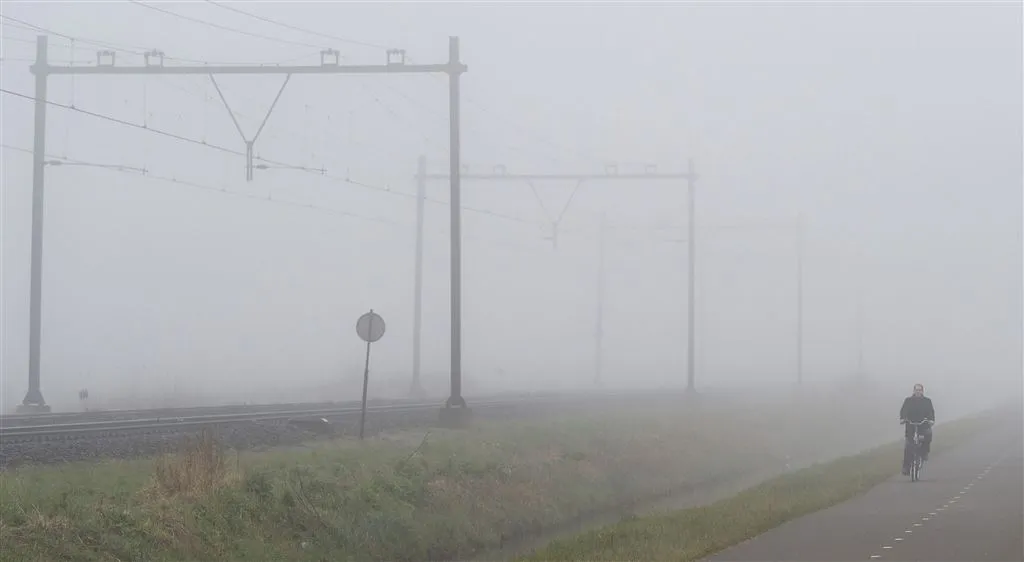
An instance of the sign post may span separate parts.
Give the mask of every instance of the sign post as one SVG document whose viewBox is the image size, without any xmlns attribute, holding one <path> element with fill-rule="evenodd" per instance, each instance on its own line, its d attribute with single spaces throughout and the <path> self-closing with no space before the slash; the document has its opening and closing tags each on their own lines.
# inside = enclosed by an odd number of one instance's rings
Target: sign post
<svg viewBox="0 0 1024 562">
<path fill-rule="evenodd" d="M 357 335 L 366 342 L 366 354 L 362 395 L 361 415 L 360 420 L 359 437 L 361 441 L 364 437 L 365 423 L 370 357 L 370 352 L 371 344 L 381 339 L 385 331 L 385 321 L 371 309 L 369 312 L 363 315 L 357 320 L 356 327 Z"/>
</svg>

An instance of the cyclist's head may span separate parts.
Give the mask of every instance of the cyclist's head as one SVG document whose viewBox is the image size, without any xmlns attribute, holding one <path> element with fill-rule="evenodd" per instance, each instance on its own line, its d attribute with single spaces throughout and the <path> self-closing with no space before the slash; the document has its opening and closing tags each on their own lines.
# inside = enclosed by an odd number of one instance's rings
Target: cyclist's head
<svg viewBox="0 0 1024 562">
<path fill-rule="evenodd" d="M 919 383 L 914 385 L 913 390 L 913 394 L 916 396 L 922 396 L 924 392 L 924 388 L 922 384 Z"/>
</svg>

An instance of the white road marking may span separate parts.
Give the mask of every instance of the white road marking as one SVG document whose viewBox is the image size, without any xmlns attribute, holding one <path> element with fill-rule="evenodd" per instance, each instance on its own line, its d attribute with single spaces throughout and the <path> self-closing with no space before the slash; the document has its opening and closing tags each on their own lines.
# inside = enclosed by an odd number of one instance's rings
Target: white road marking
<svg viewBox="0 0 1024 562">
<path fill-rule="evenodd" d="M 954 496 L 944 505 L 938 508 L 934 511 L 928 513 L 928 516 L 922 516 L 921 521 L 928 521 L 938 513 L 944 511 L 953 504 L 957 503 L 959 499 L 971 489 L 976 482 L 984 478 L 994 465 L 992 465 L 976 477 L 976 481 L 969 482 L 961 491 L 960 493 Z M 894 547 L 890 545 L 882 545 L 882 550 L 890 550 Z M 905 538 L 896 536 L 893 540 L 896 542 L 902 542 Z M 913 529 L 904 530 L 904 534 L 913 534 Z M 923 523 L 913 523 L 913 527 L 922 527 Z M 881 558 L 881 555 L 871 555 L 870 558 L 875 559 Z"/>
</svg>

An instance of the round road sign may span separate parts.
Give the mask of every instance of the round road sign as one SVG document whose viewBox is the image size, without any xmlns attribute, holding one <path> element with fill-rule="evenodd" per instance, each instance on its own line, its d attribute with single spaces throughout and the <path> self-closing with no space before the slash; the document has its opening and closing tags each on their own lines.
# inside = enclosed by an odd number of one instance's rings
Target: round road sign
<svg viewBox="0 0 1024 562">
<path fill-rule="evenodd" d="M 372 311 L 363 315 L 358 320 L 356 326 L 356 330 L 359 337 L 365 341 L 371 343 L 378 341 L 384 335 L 385 329 L 385 323 L 382 317 Z"/>
</svg>

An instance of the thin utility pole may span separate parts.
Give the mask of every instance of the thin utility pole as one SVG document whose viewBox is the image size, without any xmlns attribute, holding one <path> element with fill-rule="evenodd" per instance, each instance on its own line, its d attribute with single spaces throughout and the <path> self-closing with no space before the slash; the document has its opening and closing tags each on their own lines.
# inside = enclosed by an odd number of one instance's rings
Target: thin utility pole
<svg viewBox="0 0 1024 562">
<path fill-rule="evenodd" d="M 856 318 L 857 373 L 860 378 L 865 377 L 864 364 L 864 315 L 863 288 L 860 279 L 858 278 L 857 284 L 856 305 Z"/>
<path fill-rule="evenodd" d="M 417 184 L 416 221 L 414 291 L 413 354 L 413 379 L 410 393 L 414 396 L 422 396 L 424 392 L 421 380 L 421 338 L 422 316 L 423 242 L 423 234 L 425 203 L 425 192 L 426 158 L 422 156 L 418 159 L 417 172 Z"/>
<path fill-rule="evenodd" d="M 446 402 L 446 412 L 455 407 L 466 409 L 466 402 L 462 394 L 461 313 L 461 200 L 460 136 L 459 73 L 449 73 L 449 127 L 451 148 L 449 162 L 450 192 L 450 296 L 451 332 L 450 395 Z M 459 46 L 458 39 L 453 37 L 449 44 L 449 65 L 457 65 L 459 60 Z"/>
<path fill-rule="evenodd" d="M 339 51 L 332 49 L 321 50 L 321 64 L 301 66 L 285 65 L 238 65 L 164 66 L 164 52 L 157 50 L 145 52 L 143 66 L 117 66 L 114 51 L 99 51 L 95 66 L 50 65 L 47 56 L 48 36 L 38 36 L 36 60 L 30 70 L 35 76 L 35 123 L 33 157 L 33 199 L 30 298 L 29 387 L 20 409 L 29 412 L 49 411 L 41 392 L 40 373 L 44 184 L 45 126 L 47 98 L 47 81 L 50 75 L 204 75 L 209 76 L 219 91 L 215 75 L 284 75 L 285 80 L 259 129 L 250 140 L 240 128 L 226 99 L 221 96 L 246 146 L 246 179 L 252 181 L 254 169 L 263 169 L 265 165 L 255 165 L 254 145 L 292 75 L 331 74 L 371 75 L 440 73 L 449 75 L 449 93 L 452 212 L 452 267 L 452 318 L 459 316 L 461 303 L 455 296 L 459 292 L 460 258 L 458 253 L 460 180 L 458 166 L 460 150 L 459 127 L 459 79 L 469 69 L 459 59 L 459 41 L 457 37 L 449 37 L 449 60 L 441 64 L 406 64 L 405 50 L 387 49 L 384 64 L 358 65 L 341 64 Z M 461 365 L 456 358 L 460 334 L 458 323 L 453 321 L 453 371 L 457 371 Z M 453 373 L 453 390 L 458 377 Z M 454 402 L 464 405 L 461 396 Z"/>
<path fill-rule="evenodd" d="M 38 72 L 35 76 L 35 88 L 33 166 L 32 211 L 30 267 L 29 371 L 28 390 L 19 411 L 44 413 L 50 411 L 50 407 L 46 404 L 41 391 L 40 373 L 41 355 L 41 310 L 43 246 L 44 195 L 46 112 L 46 104 L 47 92 L 47 76 L 45 72 Z M 48 59 L 48 42 L 46 36 L 37 37 L 36 50 L 36 65 L 41 64 L 45 66 Z"/>
<path fill-rule="evenodd" d="M 804 337 L 803 333 L 804 325 L 804 313 L 803 315 L 804 301 L 803 279 L 804 275 L 803 270 L 805 224 L 802 213 L 797 220 L 797 231 L 796 235 L 797 241 L 796 279 L 797 291 L 797 328 L 796 332 L 797 362 L 797 380 L 798 384 L 803 384 L 804 350 Z"/>
<path fill-rule="evenodd" d="M 601 385 L 603 374 L 603 340 L 604 332 L 603 327 L 606 269 L 606 242 L 608 225 L 606 215 L 602 213 L 599 236 L 599 251 L 597 285 L 596 328 L 595 335 L 596 339 L 595 346 L 595 385 Z"/>
<path fill-rule="evenodd" d="M 696 393 L 695 380 L 695 362 L 696 340 L 695 322 L 696 310 L 696 212 L 696 176 L 693 159 L 688 159 L 688 171 L 686 175 L 688 196 L 688 283 L 687 292 L 688 300 L 687 315 L 688 325 L 687 334 L 688 338 L 687 351 L 687 384 L 686 389 L 688 393 Z"/>
<path fill-rule="evenodd" d="M 796 287 L 795 292 L 796 324 L 795 337 L 796 365 L 796 379 L 798 384 L 803 384 L 804 364 L 804 267 L 806 228 L 805 216 L 800 212 L 794 221 L 787 221 L 784 230 L 793 233 L 796 256 L 794 270 Z M 740 228 L 755 230 L 760 227 L 752 226 Z M 780 229 L 780 226 L 771 226 L 770 229 Z"/>
<path fill-rule="evenodd" d="M 692 159 L 688 163 L 688 173 L 656 173 L 651 166 L 642 173 L 619 173 L 617 166 L 609 166 L 604 174 L 586 173 L 535 173 L 506 173 L 504 166 L 495 166 L 495 173 L 486 174 L 476 173 L 461 173 L 460 178 L 468 180 L 487 181 L 522 182 L 529 183 L 537 181 L 576 181 L 577 188 L 584 183 L 593 181 L 626 180 L 633 182 L 640 180 L 686 180 L 690 201 L 689 209 L 690 253 L 688 257 L 690 282 L 688 298 L 689 302 L 687 323 L 689 332 L 687 388 L 694 391 L 695 374 L 693 355 L 694 354 L 695 306 L 694 280 L 695 276 L 695 245 L 694 238 L 695 219 L 695 200 L 694 195 L 697 177 Z M 426 180 L 449 180 L 455 177 L 460 171 L 454 168 L 447 174 L 426 174 Z M 561 216 L 552 221 L 554 229 L 553 240 L 557 245 L 557 230 L 561 220 Z M 453 399 L 456 388 L 455 368 L 453 366 Z M 453 255 L 457 254 L 455 243 L 457 238 L 453 237 Z M 453 302 L 456 298 L 456 285 L 453 281 Z M 453 335 L 455 332 L 456 319 L 453 315 Z M 461 372 L 459 372 L 459 385 L 457 389 L 461 390 Z M 453 231 L 456 226 L 453 222 Z"/>
</svg>

